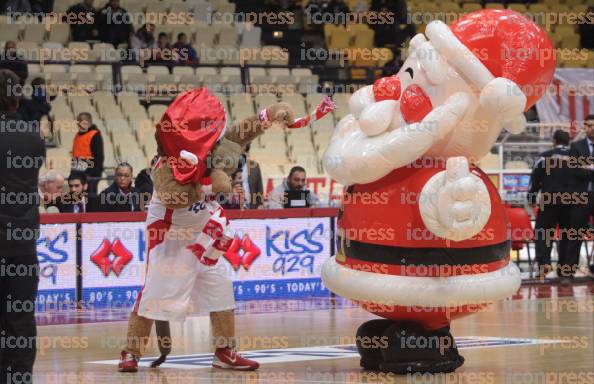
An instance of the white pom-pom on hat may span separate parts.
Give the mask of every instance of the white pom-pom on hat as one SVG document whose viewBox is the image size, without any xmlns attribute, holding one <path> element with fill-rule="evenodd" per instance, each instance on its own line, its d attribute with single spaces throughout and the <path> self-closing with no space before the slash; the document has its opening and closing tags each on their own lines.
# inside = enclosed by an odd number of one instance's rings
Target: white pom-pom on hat
<svg viewBox="0 0 594 384">
<path fill-rule="evenodd" d="M 179 157 L 184 160 L 188 162 L 193 165 L 197 165 L 199 161 L 198 157 L 195 154 L 185 150 L 181 150 L 180 153 Z"/>
</svg>

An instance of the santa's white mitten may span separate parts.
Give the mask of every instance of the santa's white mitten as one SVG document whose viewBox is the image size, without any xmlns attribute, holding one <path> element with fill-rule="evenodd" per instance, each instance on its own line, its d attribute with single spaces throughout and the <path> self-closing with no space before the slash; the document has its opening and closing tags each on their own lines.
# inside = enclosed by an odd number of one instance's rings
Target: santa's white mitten
<svg viewBox="0 0 594 384">
<path fill-rule="evenodd" d="M 524 129 L 525 123 L 525 119 L 523 119 L 523 114 L 527 100 L 526 96 L 520 87 L 514 82 L 506 78 L 498 77 L 488 82 L 482 90 L 480 96 L 480 103 L 487 113 L 499 119 L 510 132 L 515 133 L 519 133 Z"/>
<path fill-rule="evenodd" d="M 446 170 L 436 174 L 426 183 L 421 192 L 419 200 L 419 207 L 422 219 L 426 227 L 437 236 L 454 241 L 460 241 L 470 238 L 479 233 L 488 221 L 491 211 L 491 205 L 489 193 L 485 184 L 480 177 L 470 172 L 468 162 L 465 157 L 455 157 L 447 159 Z"/>
</svg>

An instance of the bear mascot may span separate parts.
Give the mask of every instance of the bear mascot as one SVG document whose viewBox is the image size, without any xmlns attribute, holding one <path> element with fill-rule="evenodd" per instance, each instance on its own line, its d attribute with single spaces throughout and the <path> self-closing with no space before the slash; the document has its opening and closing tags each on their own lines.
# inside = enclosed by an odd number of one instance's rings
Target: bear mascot
<svg viewBox="0 0 594 384">
<path fill-rule="evenodd" d="M 231 175 L 240 165 L 240 158 L 250 143 L 272 126 L 286 127 L 294 123 L 294 110 L 286 103 L 276 103 L 264 109 L 257 115 L 246 118 L 233 126 L 227 121 L 224 107 L 218 99 L 204 87 L 180 94 L 168 108 L 157 126 L 155 137 L 158 144 L 159 159 L 153 167 L 154 192 L 147 213 L 147 261 L 145 283 L 139 294 L 129 319 L 126 344 L 121 354 L 118 368 L 120 372 L 136 372 L 151 332 L 152 325 L 155 321 L 161 356 L 152 366 L 162 364 L 170 350 L 169 320 L 183 321 L 187 314 L 198 310 L 210 313 L 214 350 L 213 367 L 238 370 L 253 370 L 258 368 L 258 363 L 237 354 L 235 350 L 234 295 L 232 284 L 223 265 L 216 262 L 229 247 L 233 238 L 229 223 L 220 204 L 231 191 Z"/>
<path fill-rule="evenodd" d="M 481 10 L 464 16 L 450 26 L 440 21 L 429 22 L 424 33 L 412 37 L 407 58 L 397 75 L 382 78 L 354 93 L 349 101 L 350 113 L 337 124 L 323 158 L 324 166 L 329 175 L 346 187 L 338 221 L 337 252 L 322 267 L 322 281 L 332 292 L 356 302 L 367 311 L 380 317 L 361 324 L 356 340 L 362 368 L 403 374 L 412 373 L 450 372 L 464 364 L 450 331 L 450 320 L 479 311 L 494 302 L 512 296 L 521 284 L 520 270 L 509 260 L 508 221 L 496 187 L 475 164 L 489 152 L 504 127 L 513 134 L 521 132 L 526 122 L 523 113 L 532 106 L 547 89 L 555 68 L 555 52 L 547 34 L 532 21 L 511 10 Z"/>
</svg>

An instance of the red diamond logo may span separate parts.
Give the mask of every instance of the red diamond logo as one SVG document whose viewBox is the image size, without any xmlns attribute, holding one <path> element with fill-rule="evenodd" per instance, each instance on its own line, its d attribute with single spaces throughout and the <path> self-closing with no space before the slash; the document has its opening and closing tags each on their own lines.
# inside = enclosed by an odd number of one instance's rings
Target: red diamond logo
<svg viewBox="0 0 594 384">
<path fill-rule="evenodd" d="M 124 267 L 132 260 L 133 256 L 131 253 L 117 237 L 112 243 L 107 239 L 105 238 L 97 249 L 91 254 L 90 259 L 102 272 L 107 277 L 112 270 L 116 276 L 119 276 Z M 115 256 L 113 259 L 109 259 L 111 254 Z"/>
<path fill-rule="evenodd" d="M 249 237 L 246 233 L 241 240 L 236 234 L 232 242 L 224 256 L 236 271 L 242 266 L 246 270 L 248 270 L 255 260 L 260 256 L 261 252 L 257 246 Z"/>
</svg>

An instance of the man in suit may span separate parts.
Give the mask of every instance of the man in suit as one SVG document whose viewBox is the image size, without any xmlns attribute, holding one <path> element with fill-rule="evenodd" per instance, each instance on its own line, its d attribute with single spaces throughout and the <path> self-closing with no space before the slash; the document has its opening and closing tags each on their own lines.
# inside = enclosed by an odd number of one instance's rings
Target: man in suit
<svg viewBox="0 0 594 384">
<path fill-rule="evenodd" d="M 250 148 L 249 144 L 246 148 L 246 156 L 242 156 L 241 168 L 242 174 L 242 186 L 246 201 L 245 203 L 248 208 L 253 209 L 263 208 L 264 200 L 264 195 L 262 175 L 259 165 L 256 161 L 249 159 L 249 152 Z"/>
<path fill-rule="evenodd" d="M 531 174 L 530 187 L 528 196 L 530 203 L 533 207 L 538 205 L 538 213 L 535 225 L 535 243 L 536 259 L 539 266 L 539 278 L 543 279 L 551 269 L 551 251 L 556 225 L 560 230 L 560 239 L 558 244 L 559 264 L 567 263 L 569 245 L 568 230 L 570 226 L 570 211 L 568 204 L 573 188 L 571 177 L 572 170 L 569 166 L 570 150 L 569 145 L 570 137 L 568 132 L 561 130 L 556 130 L 553 136 L 553 148 L 540 154 Z"/>
<path fill-rule="evenodd" d="M 577 165 L 574 170 L 573 174 L 574 190 L 578 192 L 586 192 L 588 197 L 586 204 L 575 204 L 571 210 L 572 228 L 579 232 L 575 239 L 571 241 L 567 264 L 561 267 L 566 270 L 563 274 L 567 277 L 573 277 L 573 275 L 578 268 L 582 239 L 581 235 L 587 231 L 589 226 L 588 224 L 590 216 L 594 213 L 594 115 L 588 115 L 583 122 L 584 131 L 587 136 L 583 139 L 573 142 L 570 147 L 571 155 L 577 159 Z"/>
</svg>

